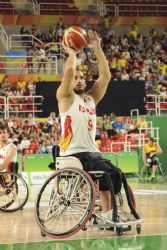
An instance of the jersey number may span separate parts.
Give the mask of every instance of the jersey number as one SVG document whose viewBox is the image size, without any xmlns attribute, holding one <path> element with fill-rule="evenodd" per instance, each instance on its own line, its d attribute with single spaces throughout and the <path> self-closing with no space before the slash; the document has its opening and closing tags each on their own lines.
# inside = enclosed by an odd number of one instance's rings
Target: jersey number
<svg viewBox="0 0 167 250">
<path fill-rule="evenodd" d="M 93 126 L 92 121 L 90 118 L 88 121 L 88 131 L 91 131 Z"/>
</svg>

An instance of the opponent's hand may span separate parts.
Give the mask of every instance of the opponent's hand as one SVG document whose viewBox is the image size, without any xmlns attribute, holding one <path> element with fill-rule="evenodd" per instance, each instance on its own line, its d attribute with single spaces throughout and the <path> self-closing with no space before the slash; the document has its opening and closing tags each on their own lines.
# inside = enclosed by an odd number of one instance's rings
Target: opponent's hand
<svg viewBox="0 0 167 250">
<path fill-rule="evenodd" d="M 150 157 L 152 157 L 156 154 L 153 152 L 151 154 L 150 152 Z"/>
<path fill-rule="evenodd" d="M 88 39 L 88 43 L 87 46 L 91 48 L 96 48 L 101 47 L 101 40 L 99 36 L 98 37 L 97 32 L 90 30 L 87 32 Z"/>
</svg>

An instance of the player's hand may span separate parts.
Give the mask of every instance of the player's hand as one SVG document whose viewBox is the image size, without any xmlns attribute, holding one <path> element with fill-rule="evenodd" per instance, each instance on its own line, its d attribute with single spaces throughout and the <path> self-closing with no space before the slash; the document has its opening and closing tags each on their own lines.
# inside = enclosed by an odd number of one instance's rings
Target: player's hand
<svg viewBox="0 0 167 250">
<path fill-rule="evenodd" d="M 150 157 L 153 157 L 155 154 L 156 153 L 150 153 Z"/>
<path fill-rule="evenodd" d="M 91 48 L 96 48 L 101 47 L 101 40 L 97 33 L 97 32 L 90 30 L 87 32 L 88 39 L 88 43 L 87 46 Z"/>
<path fill-rule="evenodd" d="M 65 45 L 64 41 L 62 41 L 62 45 L 64 49 L 67 54 L 68 54 L 72 53 L 76 55 L 79 53 L 77 51 L 73 49 L 68 47 L 68 46 Z"/>
</svg>

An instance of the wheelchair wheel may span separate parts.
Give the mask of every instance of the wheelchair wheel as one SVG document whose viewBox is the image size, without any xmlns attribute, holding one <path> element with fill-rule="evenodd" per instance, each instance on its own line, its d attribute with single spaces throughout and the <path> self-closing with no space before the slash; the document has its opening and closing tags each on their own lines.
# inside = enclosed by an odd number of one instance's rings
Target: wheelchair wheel
<svg viewBox="0 0 167 250">
<path fill-rule="evenodd" d="M 74 234 L 84 227 L 87 222 L 91 216 L 94 209 L 96 195 L 95 188 L 94 184 L 90 176 L 84 171 L 79 169 L 73 168 L 68 168 L 59 170 L 50 176 L 45 182 L 40 190 L 36 200 L 35 209 L 36 220 L 40 228 L 42 233 L 55 238 L 64 238 L 70 236 Z"/>
<path fill-rule="evenodd" d="M 6 212 L 14 212 L 18 210 L 22 210 L 28 199 L 29 193 L 27 184 L 23 178 L 18 174 L 13 173 L 9 172 L 1 172 L 0 175 L 0 210 Z"/>
</svg>

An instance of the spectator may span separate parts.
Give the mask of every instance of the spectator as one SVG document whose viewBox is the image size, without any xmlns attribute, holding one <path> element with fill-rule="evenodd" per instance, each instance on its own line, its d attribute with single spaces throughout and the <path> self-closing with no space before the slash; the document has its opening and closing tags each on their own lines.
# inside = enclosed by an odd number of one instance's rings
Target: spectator
<svg viewBox="0 0 167 250">
<path fill-rule="evenodd" d="M 43 66 L 44 74 L 46 73 L 46 54 L 45 47 L 46 46 L 42 45 L 38 52 L 39 65 L 38 66 L 38 73 L 37 71 L 38 75 L 42 66 Z"/>
<path fill-rule="evenodd" d="M 24 153 L 25 149 L 29 149 L 30 147 L 30 141 L 28 137 L 24 135 L 24 136 L 19 146 L 20 146 L 19 149 L 22 150 L 20 151 Z"/>
<path fill-rule="evenodd" d="M 141 132 L 145 132 L 145 129 L 147 129 L 147 124 L 146 117 L 144 116 L 140 116 L 142 117 L 138 118 L 137 123 L 138 124 L 136 124 L 138 129 L 141 129 Z"/>
</svg>

